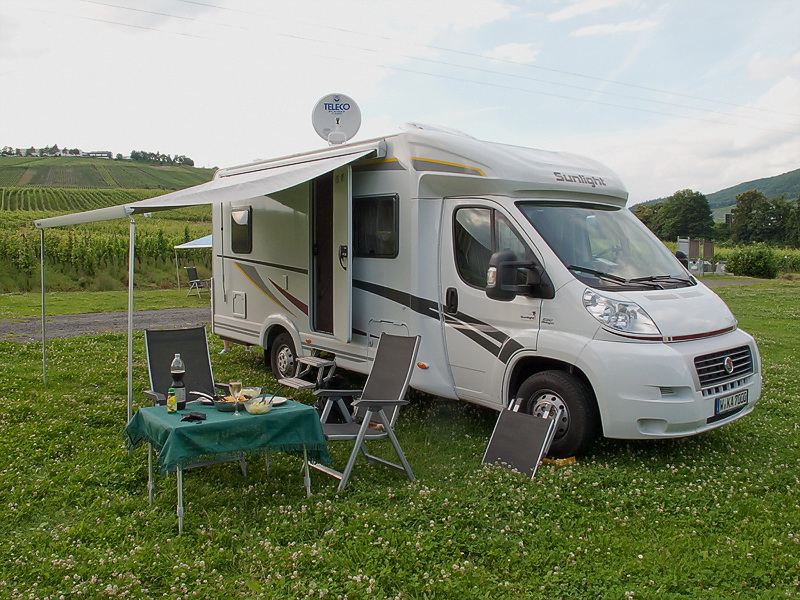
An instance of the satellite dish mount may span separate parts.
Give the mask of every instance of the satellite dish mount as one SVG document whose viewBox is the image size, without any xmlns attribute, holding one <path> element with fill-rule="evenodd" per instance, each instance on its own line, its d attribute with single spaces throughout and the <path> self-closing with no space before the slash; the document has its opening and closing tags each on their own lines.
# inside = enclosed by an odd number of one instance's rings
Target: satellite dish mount
<svg viewBox="0 0 800 600">
<path fill-rule="evenodd" d="M 360 127 L 361 121 L 361 113 L 359 107 L 352 98 L 343 94 L 329 94 L 320 99 L 315 106 L 312 115 L 312 123 L 317 134 L 331 145 L 343 144 L 354 137 Z"/>
</svg>

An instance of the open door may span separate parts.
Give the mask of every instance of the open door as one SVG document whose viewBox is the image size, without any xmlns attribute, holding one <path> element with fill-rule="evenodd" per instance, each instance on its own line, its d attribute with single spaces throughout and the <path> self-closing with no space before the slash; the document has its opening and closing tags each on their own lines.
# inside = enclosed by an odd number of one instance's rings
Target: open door
<svg viewBox="0 0 800 600">
<path fill-rule="evenodd" d="M 351 222 L 352 204 L 350 166 L 344 166 L 314 180 L 312 192 L 312 220 L 313 286 L 312 327 L 314 331 L 332 335 L 339 341 L 350 342 L 352 334 L 352 272 L 350 268 L 350 254 L 352 242 L 352 226 Z"/>
</svg>

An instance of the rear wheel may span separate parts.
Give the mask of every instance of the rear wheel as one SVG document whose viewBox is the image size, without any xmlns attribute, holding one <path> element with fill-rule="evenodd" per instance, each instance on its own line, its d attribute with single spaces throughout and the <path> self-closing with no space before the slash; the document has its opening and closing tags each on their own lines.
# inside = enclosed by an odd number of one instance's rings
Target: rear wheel
<svg viewBox="0 0 800 600">
<path fill-rule="evenodd" d="M 270 366 L 273 374 L 276 379 L 291 377 L 295 375 L 295 368 L 296 352 L 292 338 L 288 333 L 283 332 L 274 339 L 270 347 Z"/>
<path fill-rule="evenodd" d="M 574 376 L 564 371 L 551 370 L 533 374 L 524 381 L 517 394 L 517 398 L 522 398 L 521 411 L 538 416 L 552 416 L 558 414 L 555 435 L 548 454 L 554 457 L 569 457 L 583 453 L 596 436 L 598 429 L 598 420 L 591 395 L 584 383 Z"/>
</svg>

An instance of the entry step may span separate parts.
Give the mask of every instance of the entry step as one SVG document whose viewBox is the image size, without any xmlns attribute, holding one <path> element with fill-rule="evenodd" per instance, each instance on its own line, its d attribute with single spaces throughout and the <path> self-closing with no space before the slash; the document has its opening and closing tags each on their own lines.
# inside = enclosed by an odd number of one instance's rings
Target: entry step
<svg viewBox="0 0 800 600">
<path fill-rule="evenodd" d="M 278 380 L 278 384 L 285 387 L 288 387 L 299 390 L 313 389 L 317 387 L 315 382 L 310 382 L 304 379 L 296 377 L 292 377 L 290 378 L 284 378 Z"/>
<path fill-rule="evenodd" d="M 319 357 L 313 356 L 304 356 L 296 358 L 296 362 L 302 364 L 307 365 L 314 368 L 319 368 L 323 369 L 335 366 L 335 361 Z"/>
</svg>

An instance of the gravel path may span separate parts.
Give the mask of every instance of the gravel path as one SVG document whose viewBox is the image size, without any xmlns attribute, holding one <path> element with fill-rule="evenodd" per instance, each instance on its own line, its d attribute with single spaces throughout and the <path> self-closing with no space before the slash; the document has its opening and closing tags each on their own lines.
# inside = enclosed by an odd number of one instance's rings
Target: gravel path
<svg viewBox="0 0 800 600">
<path fill-rule="evenodd" d="M 105 312 L 88 314 L 47 316 L 45 326 L 47 338 L 73 337 L 78 336 L 127 331 L 127 312 Z M 193 326 L 202 324 L 209 325 L 211 321 L 211 307 L 199 307 L 141 311 L 135 311 L 133 320 L 134 330 L 139 331 L 150 328 L 171 328 Z M 41 341 L 41 317 L 14 319 L 0 319 L 0 340 L 23 342 Z"/>
</svg>

